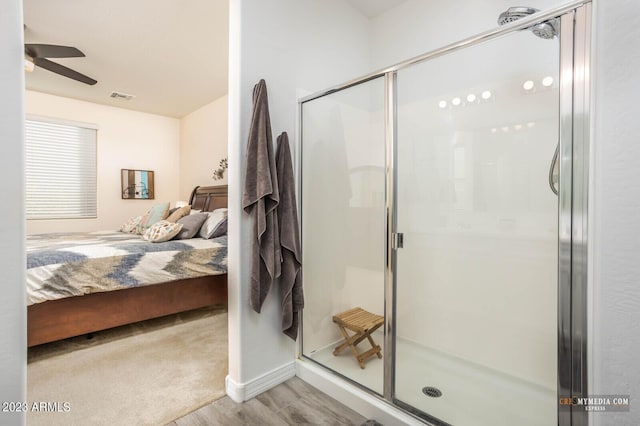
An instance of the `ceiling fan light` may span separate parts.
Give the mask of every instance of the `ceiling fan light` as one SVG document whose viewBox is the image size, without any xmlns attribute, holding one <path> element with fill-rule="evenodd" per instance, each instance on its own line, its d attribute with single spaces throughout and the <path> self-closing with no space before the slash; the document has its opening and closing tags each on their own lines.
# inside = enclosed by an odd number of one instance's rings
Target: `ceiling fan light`
<svg viewBox="0 0 640 426">
<path fill-rule="evenodd" d="M 35 67 L 33 61 L 27 58 L 25 58 L 24 61 L 24 71 L 27 72 L 33 72 Z"/>
</svg>

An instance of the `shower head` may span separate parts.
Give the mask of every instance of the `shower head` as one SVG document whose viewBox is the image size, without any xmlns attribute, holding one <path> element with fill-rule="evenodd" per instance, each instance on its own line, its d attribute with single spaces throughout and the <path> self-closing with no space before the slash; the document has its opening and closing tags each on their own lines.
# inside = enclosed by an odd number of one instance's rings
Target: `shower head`
<svg viewBox="0 0 640 426">
<path fill-rule="evenodd" d="M 534 35 L 538 36 L 539 38 L 546 39 L 553 39 L 558 33 L 557 25 L 555 20 L 551 20 L 553 21 L 548 21 L 537 24 L 530 28 Z"/>
<path fill-rule="evenodd" d="M 525 17 L 529 16 L 539 11 L 538 9 L 527 7 L 512 7 L 499 15 L 498 22 L 499 25 L 504 25 Z M 532 31 L 534 35 L 544 39 L 551 39 L 558 35 L 557 19 L 550 20 L 540 23 L 528 28 L 527 29 Z"/>
<path fill-rule="evenodd" d="M 499 15 L 498 22 L 501 26 L 515 21 L 533 14 L 539 11 L 538 9 L 527 7 L 510 7 L 507 11 L 503 12 Z"/>
</svg>

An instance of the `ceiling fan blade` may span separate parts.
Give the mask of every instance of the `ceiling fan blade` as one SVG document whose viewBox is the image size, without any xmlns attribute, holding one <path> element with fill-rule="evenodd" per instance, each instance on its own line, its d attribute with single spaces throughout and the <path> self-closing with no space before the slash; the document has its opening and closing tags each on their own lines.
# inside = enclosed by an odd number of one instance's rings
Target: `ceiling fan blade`
<svg viewBox="0 0 640 426">
<path fill-rule="evenodd" d="M 25 53 L 34 58 L 58 58 L 79 57 L 83 57 L 86 55 L 75 47 L 44 44 L 25 44 Z"/>
<path fill-rule="evenodd" d="M 37 56 L 34 60 L 35 65 L 44 69 L 72 79 L 89 85 L 95 85 L 97 81 L 87 76 L 69 68 L 59 64 Z"/>
</svg>

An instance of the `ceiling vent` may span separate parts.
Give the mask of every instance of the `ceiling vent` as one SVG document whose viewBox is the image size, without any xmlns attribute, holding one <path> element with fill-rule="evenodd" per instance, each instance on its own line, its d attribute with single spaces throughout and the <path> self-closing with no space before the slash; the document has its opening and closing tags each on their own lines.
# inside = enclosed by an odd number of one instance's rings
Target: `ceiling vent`
<svg viewBox="0 0 640 426">
<path fill-rule="evenodd" d="M 127 100 L 128 101 L 134 98 L 136 96 L 115 91 L 112 91 L 109 96 L 112 98 L 119 99 Z"/>
</svg>

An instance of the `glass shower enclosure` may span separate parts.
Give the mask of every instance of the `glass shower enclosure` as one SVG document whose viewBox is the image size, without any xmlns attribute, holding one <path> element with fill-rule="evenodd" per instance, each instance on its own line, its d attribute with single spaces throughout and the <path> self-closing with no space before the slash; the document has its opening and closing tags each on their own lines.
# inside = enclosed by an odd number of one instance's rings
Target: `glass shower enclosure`
<svg viewBox="0 0 640 426">
<path fill-rule="evenodd" d="M 589 3 L 583 0 L 527 18 L 300 100 L 301 138 L 300 170 L 303 262 L 306 306 L 303 310 L 301 356 L 326 368 L 426 422 L 439 425 L 501 425 L 582 424 L 582 414 L 558 405 L 559 397 L 586 394 L 585 353 L 586 260 L 587 115 Z M 336 317 L 353 307 L 384 318 L 384 326 L 368 334 L 355 326 L 341 329 Z M 382 357 L 368 356 L 361 367 L 355 356 L 380 345 Z M 553 31 L 544 39 L 531 28 L 544 23 Z"/>
</svg>

